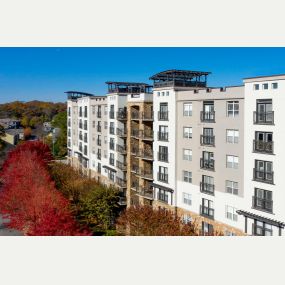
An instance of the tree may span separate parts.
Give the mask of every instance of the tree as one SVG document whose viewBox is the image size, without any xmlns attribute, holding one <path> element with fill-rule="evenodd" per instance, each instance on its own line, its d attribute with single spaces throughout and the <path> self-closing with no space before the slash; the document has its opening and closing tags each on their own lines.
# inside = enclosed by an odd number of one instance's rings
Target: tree
<svg viewBox="0 0 285 285">
<path fill-rule="evenodd" d="M 120 216 L 117 221 L 117 230 L 123 234 L 127 235 L 136 236 L 191 236 L 198 235 L 197 227 L 195 223 L 183 223 L 180 218 L 179 218 L 170 211 L 162 209 L 154 209 L 150 206 L 131 206 L 123 212 Z"/>
<path fill-rule="evenodd" d="M 24 116 L 21 121 L 21 125 L 25 128 L 29 127 L 30 121 L 30 119 L 26 116 Z"/>
<path fill-rule="evenodd" d="M 9 227 L 22 231 L 25 235 L 89 235 L 90 233 L 88 229 L 79 226 L 73 216 L 70 206 L 69 201 L 55 189 L 54 184 L 47 170 L 47 165 L 50 159 L 51 155 L 47 153 L 46 147 L 40 142 L 35 142 L 31 143 L 24 143 L 11 152 L 5 162 L 1 176 L 3 184 L 0 193 L 0 207 L 2 214 L 6 215 L 10 220 Z"/>
<path fill-rule="evenodd" d="M 0 126 L 0 138 L 4 136 L 5 136 L 5 129 L 1 124 Z"/>
<path fill-rule="evenodd" d="M 38 117 L 34 117 L 36 116 L 32 117 L 30 121 L 29 120 L 29 125 L 31 128 L 35 128 L 37 124 L 41 123 L 40 122 L 40 118 Z"/>
<path fill-rule="evenodd" d="M 24 130 L 24 139 L 26 140 L 31 137 L 32 131 L 30 127 L 26 127 Z"/>
</svg>

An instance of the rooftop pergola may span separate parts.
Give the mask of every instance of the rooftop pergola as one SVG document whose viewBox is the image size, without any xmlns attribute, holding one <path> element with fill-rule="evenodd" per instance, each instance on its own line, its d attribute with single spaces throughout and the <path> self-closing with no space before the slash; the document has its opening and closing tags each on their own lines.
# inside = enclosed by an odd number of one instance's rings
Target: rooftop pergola
<svg viewBox="0 0 285 285">
<path fill-rule="evenodd" d="M 84 92 L 76 91 L 67 91 L 64 93 L 68 94 L 68 99 L 72 99 L 70 100 L 76 99 L 87 96 L 96 96 L 93 94 Z"/>
<path fill-rule="evenodd" d="M 154 88 L 165 87 L 206 87 L 207 83 L 207 76 L 212 73 L 210 72 L 195 71 L 185 70 L 177 70 L 175 69 L 171 70 L 167 70 L 156 74 L 149 78 L 154 81 Z"/>
<path fill-rule="evenodd" d="M 108 93 L 120 93 L 131 94 L 138 93 L 136 94 L 143 93 L 151 93 L 152 89 L 152 86 L 148 84 L 144 83 L 128 82 L 121 82 L 107 81 L 106 83 L 108 86 Z"/>
</svg>

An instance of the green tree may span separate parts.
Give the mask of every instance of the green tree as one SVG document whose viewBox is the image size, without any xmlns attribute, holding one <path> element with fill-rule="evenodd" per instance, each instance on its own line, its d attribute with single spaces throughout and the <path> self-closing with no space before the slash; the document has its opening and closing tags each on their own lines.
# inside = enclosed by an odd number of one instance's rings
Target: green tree
<svg viewBox="0 0 285 285">
<path fill-rule="evenodd" d="M 67 135 L 67 112 L 65 111 L 63 112 L 61 112 L 54 116 L 53 120 L 52 121 L 52 126 L 60 129 L 60 133 L 58 138 L 56 140 L 54 147 L 54 152 L 55 156 L 59 157 L 63 157 L 66 156 L 67 152 L 67 139 L 66 141 Z"/>
<path fill-rule="evenodd" d="M 30 121 L 29 117 L 25 116 L 24 116 L 21 121 L 21 125 L 25 128 L 29 127 Z"/>
</svg>

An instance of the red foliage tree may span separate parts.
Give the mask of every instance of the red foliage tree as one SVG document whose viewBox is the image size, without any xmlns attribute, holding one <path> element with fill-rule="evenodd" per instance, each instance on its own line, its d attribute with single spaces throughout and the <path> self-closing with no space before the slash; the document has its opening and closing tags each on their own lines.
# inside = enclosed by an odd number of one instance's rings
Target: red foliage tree
<svg viewBox="0 0 285 285">
<path fill-rule="evenodd" d="M 90 235 L 88 229 L 80 229 L 73 216 L 69 206 L 69 201 L 65 198 L 56 189 L 47 170 L 46 164 L 51 158 L 48 148 L 42 142 L 30 142 L 21 145 L 11 152 L 4 165 L 1 177 L 3 185 L 0 194 L 0 212 L 5 215 L 10 219 L 8 226 L 21 231 L 27 235 Z"/>
</svg>

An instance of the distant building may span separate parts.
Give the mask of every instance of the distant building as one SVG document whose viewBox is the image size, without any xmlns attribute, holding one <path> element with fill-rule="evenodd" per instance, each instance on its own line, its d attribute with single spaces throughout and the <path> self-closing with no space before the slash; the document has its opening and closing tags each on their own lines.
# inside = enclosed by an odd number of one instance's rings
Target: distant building
<svg viewBox="0 0 285 285">
<path fill-rule="evenodd" d="M 7 118 L 3 118 L 5 119 L 0 119 L 0 125 L 1 125 L 6 129 L 18 129 L 20 126 L 20 121 L 18 120 Z"/>
<path fill-rule="evenodd" d="M 16 145 L 18 142 L 20 138 L 20 134 L 19 130 L 15 129 L 9 129 L 5 131 L 5 136 L 1 137 L 1 139 L 7 143 L 14 145 Z"/>
</svg>

